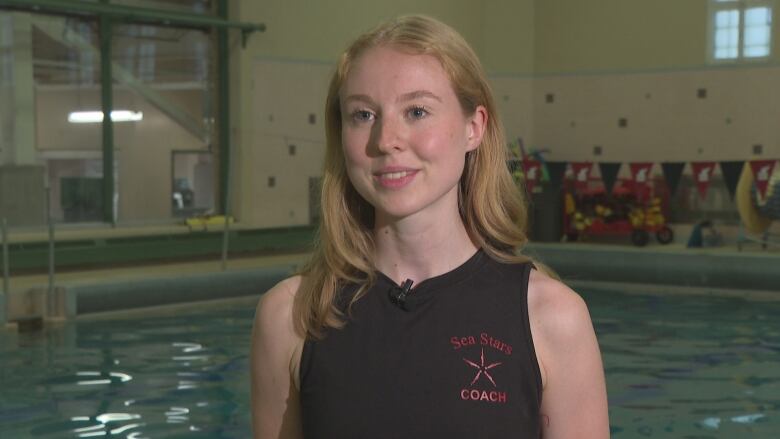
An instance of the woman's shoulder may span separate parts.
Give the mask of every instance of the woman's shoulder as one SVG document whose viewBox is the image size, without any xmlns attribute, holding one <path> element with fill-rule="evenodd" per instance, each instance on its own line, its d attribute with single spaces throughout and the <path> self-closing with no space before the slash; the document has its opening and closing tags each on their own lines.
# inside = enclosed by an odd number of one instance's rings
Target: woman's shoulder
<svg viewBox="0 0 780 439">
<path fill-rule="evenodd" d="M 263 361 L 253 361 L 253 373 L 260 376 L 269 372 L 276 374 L 279 380 L 291 379 L 295 389 L 299 388 L 298 376 L 299 360 L 303 349 L 304 339 L 295 329 L 293 310 L 295 298 L 302 281 L 302 276 L 297 275 L 282 280 L 262 295 L 258 302 L 256 310 L 253 331 L 252 352 L 253 360 L 263 359 Z"/>
<path fill-rule="evenodd" d="M 606 391 L 603 368 L 597 340 L 586 304 L 582 297 L 562 282 L 535 270 L 531 274 L 528 292 L 528 307 L 532 334 L 543 383 L 542 412 L 546 420 L 543 430 L 544 437 L 609 437 Z"/>
<path fill-rule="evenodd" d="M 579 294 L 574 291 L 564 283 L 538 270 L 531 270 L 528 287 L 528 305 L 532 320 L 545 334 L 558 337 L 576 336 L 583 324 L 590 327 L 591 323 L 586 303 Z"/>
<path fill-rule="evenodd" d="M 297 275 L 285 279 L 279 282 L 262 295 L 259 300 L 257 305 L 255 317 L 255 325 L 259 325 L 260 332 L 268 336 L 277 336 L 293 330 L 293 326 L 292 313 L 294 301 L 302 280 L 301 276 Z"/>
<path fill-rule="evenodd" d="M 302 280 L 302 276 L 294 276 L 282 280 L 261 296 L 258 302 L 255 315 L 253 336 L 255 350 L 262 350 L 265 354 L 273 357 L 279 363 L 284 363 L 290 367 L 290 372 L 295 372 L 296 364 L 295 360 L 300 354 L 303 338 L 296 332 L 294 323 L 293 308 L 294 301 Z"/>
<path fill-rule="evenodd" d="M 290 436 L 283 434 L 286 421 L 288 429 L 299 426 L 297 409 L 294 402 L 297 397 L 297 360 L 300 356 L 302 341 L 297 335 L 293 323 L 293 304 L 301 279 L 297 276 L 282 280 L 261 296 L 257 306 L 252 336 L 250 361 L 253 422 L 256 437 L 301 437 L 297 433 Z"/>
<path fill-rule="evenodd" d="M 268 304 L 278 305 L 289 302 L 291 304 L 303 279 L 301 275 L 295 275 L 281 280 L 263 294 L 260 298 L 260 304 L 270 303 Z"/>
<path fill-rule="evenodd" d="M 593 329 L 586 303 L 578 294 L 562 282 L 538 270 L 531 270 L 528 288 L 528 311 L 530 324 L 542 376 L 543 386 L 545 386 L 548 379 L 549 372 L 556 369 L 558 364 L 566 362 L 567 353 L 577 349 L 578 345 L 582 344 L 583 340 L 592 336 Z"/>
</svg>

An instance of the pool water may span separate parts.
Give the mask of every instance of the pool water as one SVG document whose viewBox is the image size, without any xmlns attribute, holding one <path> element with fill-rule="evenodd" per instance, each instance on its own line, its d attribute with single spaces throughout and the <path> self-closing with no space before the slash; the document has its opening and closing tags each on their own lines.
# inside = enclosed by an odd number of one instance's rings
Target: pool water
<svg viewBox="0 0 780 439">
<path fill-rule="evenodd" d="M 780 438 L 780 301 L 758 301 L 710 296 L 594 294 L 584 294 L 589 306 L 602 350 L 608 387 L 612 436 L 618 438 L 666 437 L 698 439 L 753 438 Z"/>
<path fill-rule="evenodd" d="M 249 407 L 248 354 L 255 299 L 217 304 L 211 303 L 140 312 L 116 313 L 95 318 L 82 318 L 32 334 L 0 333 L 0 438 L 126 437 L 131 438 L 251 438 Z"/>
<path fill-rule="evenodd" d="M 250 437 L 248 352 L 255 299 L 102 315 L 49 326 L 39 333 L 23 334 L 0 329 L 0 438 L 124 437 L 129 438 L 243 438 Z M 634 295 L 593 291 L 583 294 L 589 305 L 603 353 L 609 393 L 612 438 L 670 437 L 681 438 L 780 438 L 780 301 L 753 301 L 737 298 L 673 295 Z"/>
</svg>

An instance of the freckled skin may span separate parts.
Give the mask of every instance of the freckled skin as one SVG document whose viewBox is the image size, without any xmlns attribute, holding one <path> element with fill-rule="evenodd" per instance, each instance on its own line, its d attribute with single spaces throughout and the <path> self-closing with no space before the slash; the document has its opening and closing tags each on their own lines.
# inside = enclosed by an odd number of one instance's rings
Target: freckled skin
<svg viewBox="0 0 780 439">
<path fill-rule="evenodd" d="M 349 178 L 356 189 L 375 209 L 378 221 L 402 218 L 421 214 L 427 217 L 448 217 L 457 206 L 457 186 L 464 167 L 466 153 L 478 146 L 470 141 L 469 117 L 464 115 L 447 75 L 437 60 L 429 55 L 410 55 L 385 46 L 369 50 L 358 58 L 351 68 L 340 94 L 342 105 L 342 141 Z M 387 166 L 399 166 L 417 171 L 410 182 L 401 188 L 387 188 L 379 183 L 375 172 Z M 407 95 L 420 90 L 431 94 L 404 100 Z M 368 99 L 353 100 L 350 96 L 362 96 Z"/>
</svg>

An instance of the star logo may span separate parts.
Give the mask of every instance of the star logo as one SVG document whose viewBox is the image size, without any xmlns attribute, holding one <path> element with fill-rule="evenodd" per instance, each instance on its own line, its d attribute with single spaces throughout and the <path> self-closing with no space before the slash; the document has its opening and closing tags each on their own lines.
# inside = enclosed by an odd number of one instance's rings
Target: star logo
<svg viewBox="0 0 780 439">
<path fill-rule="evenodd" d="M 488 371 L 502 364 L 502 362 L 497 362 L 487 365 L 485 365 L 484 347 L 481 351 L 480 364 L 478 364 L 465 358 L 462 359 L 470 366 L 478 370 L 477 374 L 472 381 L 471 384 L 472 385 L 477 382 L 482 375 L 486 376 L 495 388 L 497 386 L 493 378 Z"/>
</svg>

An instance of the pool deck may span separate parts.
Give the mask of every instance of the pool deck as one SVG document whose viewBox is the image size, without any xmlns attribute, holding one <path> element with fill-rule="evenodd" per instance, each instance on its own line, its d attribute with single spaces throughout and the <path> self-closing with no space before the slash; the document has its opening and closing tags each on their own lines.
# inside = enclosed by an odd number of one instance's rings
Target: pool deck
<svg viewBox="0 0 780 439">
<path fill-rule="evenodd" d="M 260 294 L 298 269 L 309 256 L 305 253 L 292 253 L 229 260 L 224 271 L 219 261 L 172 263 L 58 273 L 55 278 L 54 298 L 48 295 L 48 275 L 12 276 L 10 283 L 11 298 L 5 310 L 0 299 L 0 323 L 6 314 L 10 322 L 20 317 L 46 314 L 50 317 L 69 318 L 85 314 L 196 301 L 233 298 Z M 704 249 L 689 249 L 677 244 L 639 248 L 622 245 L 575 243 L 534 243 L 527 247 L 526 253 L 550 266 L 574 289 L 617 290 L 629 293 L 673 293 L 715 295 L 734 295 L 766 300 L 780 300 L 780 251 L 748 248 L 738 252 L 735 246 Z"/>
</svg>

